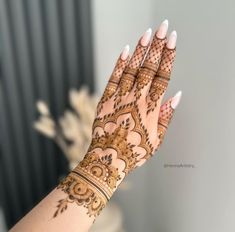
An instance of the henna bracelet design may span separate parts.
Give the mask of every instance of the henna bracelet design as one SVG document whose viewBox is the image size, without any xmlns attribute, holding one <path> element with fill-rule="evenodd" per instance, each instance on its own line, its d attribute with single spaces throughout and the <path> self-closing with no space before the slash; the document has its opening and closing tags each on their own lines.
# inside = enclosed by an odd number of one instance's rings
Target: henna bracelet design
<svg viewBox="0 0 235 232">
<path fill-rule="evenodd" d="M 54 217 L 66 210 L 68 206 L 68 203 L 73 203 L 74 201 L 77 205 L 87 207 L 87 213 L 90 217 L 92 216 L 96 217 L 99 214 L 111 197 L 116 187 L 117 181 L 121 179 L 116 168 L 111 165 L 112 161 L 112 155 L 107 155 L 100 158 L 99 155 L 94 152 L 89 152 L 76 168 L 56 187 L 69 195 L 64 199 L 59 200 L 59 204 L 57 205 L 57 209 L 54 215 Z"/>
</svg>

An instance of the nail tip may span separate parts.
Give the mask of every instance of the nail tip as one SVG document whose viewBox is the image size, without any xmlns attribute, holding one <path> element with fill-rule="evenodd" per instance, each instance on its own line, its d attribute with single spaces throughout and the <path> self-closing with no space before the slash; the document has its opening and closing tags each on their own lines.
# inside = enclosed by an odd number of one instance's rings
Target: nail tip
<svg viewBox="0 0 235 232">
<path fill-rule="evenodd" d="M 176 109 L 179 104 L 181 100 L 182 95 L 182 91 L 178 91 L 173 98 L 171 103 L 171 107 L 174 109 Z"/>
<path fill-rule="evenodd" d="M 169 23 L 168 19 L 165 19 L 162 23 L 167 25 L 168 27 Z"/>
<path fill-rule="evenodd" d="M 177 38 L 177 34 L 176 30 L 173 30 L 171 33 L 172 36 L 176 36 Z"/>
<path fill-rule="evenodd" d="M 150 33 L 152 33 L 152 28 L 148 28 L 146 31 L 146 33 L 152 34 Z"/>
</svg>

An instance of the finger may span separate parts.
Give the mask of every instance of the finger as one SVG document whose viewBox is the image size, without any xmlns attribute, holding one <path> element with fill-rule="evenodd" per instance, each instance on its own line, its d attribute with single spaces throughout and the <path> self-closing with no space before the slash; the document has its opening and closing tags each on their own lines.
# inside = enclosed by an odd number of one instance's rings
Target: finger
<svg viewBox="0 0 235 232">
<path fill-rule="evenodd" d="M 118 89 L 118 93 L 116 96 L 115 102 L 115 106 L 119 104 L 121 100 L 121 98 L 131 91 L 132 88 L 134 84 L 139 68 L 142 63 L 148 49 L 151 37 L 152 31 L 150 27 L 144 34 L 139 41 L 131 58 L 129 63 L 126 67 L 121 78 Z"/>
<path fill-rule="evenodd" d="M 173 63 L 175 58 L 176 52 L 176 48 L 175 50 L 176 45 L 177 35 L 175 31 L 173 31 L 170 35 L 167 43 L 163 51 L 161 60 L 157 73 L 152 82 L 149 93 L 147 97 L 147 105 L 148 103 L 147 113 L 153 112 L 159 102 L 160 105 L 161 100 L 159 101 L 160 97 L 162 99 L 163 96 L 167 88 L 173 66 Z"/>
<path fill-rule="evenodd" d="M 166 41 L 166 36 L 168 28 L 168 21 L 166 20 L 164 21 L 163 21 L 159 28 L 154 37 L 148 53 L 145 60 L 144 61 L 137 78 L 136 84 L 135 95 L 136 99 L 140 98 L 141 94 L 141 90 L 150 83 L 151 83 L 158 69 L 161 57 L 162 52 Z"/>
<path fill-rule="evenodd" d="M 157 149 L 162 144 L 165 134 L 170 123 L 172 119 L 174 112 L 174 111 L 178 105 L 181 99 L 182 93 L 181 91 L 180 91 L 176 93 L 176 95 L 172 98 L 170 99 L 161 106 L 159 115 L 158 126 L 158 135 L 159 141 Z"/>
<path fill-rule="evenodd" d="M 125 68 L 129 61 L 129 52 L 130 48 L 129 45 L 126 45 L 123 50 L 116 63 L 115 67 L 109 80 L 105 89 L 102 97 L 98 105 L 97 109 L 97 113 L 99 114 L 103 107 L 103 104 L 112 97 L 117 90 L 121 77 Z"/>
</svg>

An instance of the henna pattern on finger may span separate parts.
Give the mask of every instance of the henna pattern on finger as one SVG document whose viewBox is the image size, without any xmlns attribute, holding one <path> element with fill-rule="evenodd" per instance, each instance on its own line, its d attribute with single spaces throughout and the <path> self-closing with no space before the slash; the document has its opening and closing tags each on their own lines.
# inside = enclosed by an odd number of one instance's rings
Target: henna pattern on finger
<svg viewBox="0 0 235 232">
<path fill-rule="evenodd" d="M 174 110 L 171 106 L 171 101 L 173 100 L 169 100 L 161 107 L 159 116 L 158 127 L 158 134 L 159 142 L 157 148 L 158 149 L 162 143 L 166 132 L 169 124 L 170 124 L 171 121 L 173 116 Z"/>
<path fill-rule="evenodd" d="M 168 84 L 170 80 L 170 76 L 173 66 L 173 62 L 176 54 L 176 50 L 174 49 L 170 49 L 166 48 L 163 50 L 162 59 L 159 68 L 155 77 L 151 85 L 149 93 L 146 100 L 147 102 L 147 114 L 148 114 L 153 111 L 156 107 L 159 99 L 165 92 L 167 88 Z"/>
<path fill-rule="evenodd" d="M 97 114 L 99 114 L 103 108 L 103 104 L 106 102 L 116 93 L 121 76 L 128 62 L 128 59 L 124 60 L 123 61 L 120 57 L 116 65 L 108 83 L 106 87 L 103 95 L 99 103 L 98 102 L 97 110 Z"/>
<path fill-rule="evenodd" d="M 149 51 L 144 62 L 142 67 L 141 68 L 136 82 L 137 82 L 135 91 L 135 95 L 136 99 L 139 99 L 141 95 L 141 90 L 149 83 L 151 83 L 155 76 L 157 72 L 161 58 L 162 53 L 164 46 L 166 42 L 166 38 L 162 39 L 159 38 L 155 35 Z"/>
<path fill-rule="evenodd" d="M 137 76 L 139 69 L 143 61 L 145 55 L 148 48 L 148 45 L 146 46 L 141 45 L 141 42 L 139 41 L 138 45 L 137 45 L 133 55 L 132 56 L 128 65 L 125 69 L 122 77 L 121 78 L 119 86 L 119 90 L 114 99 L 115 103 L 114 107 L 117 108 L 123 96 L 125 96 L 130 92 L 134 85 L 135 80 Z"/>
</svg>

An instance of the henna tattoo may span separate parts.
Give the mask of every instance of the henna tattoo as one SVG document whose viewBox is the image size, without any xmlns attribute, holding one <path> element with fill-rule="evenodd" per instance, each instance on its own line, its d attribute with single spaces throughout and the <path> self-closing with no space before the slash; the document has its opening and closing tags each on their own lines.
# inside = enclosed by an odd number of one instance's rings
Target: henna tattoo
<svg viewBox="0 0 235 232">
<path fill-rule="evenodd" d="M 152 83 L 149 94 L 147 97 L 146 101 L 147 103 L 147 114 L 148 114 L 153 111 L 154 111 L 157 105 L 157 103 L 160 98 L 164 93 L 165 92 L 168 85 L 169 79 L 158 76 L 158 77 L 155 78 Z"/>
<path fill-rule="evenodd" d="M 141 139 L 138 147 L 145 149 L 145 154 L 141 159 L 146 159 L 150 158 L 153 153 L 154 148 L 149 139 L 149 135 L 146 129 L 141 120 L 141 117 L 137 106 L 135 102 L 133 102 L 126 105 L 119 107 L 114 113 L 106 115 L 102 118 L 97 118 L 94 123 L 93 128 L 93 132 L 96 127 L 104 128 L 107 123 L 112 122 L 117 124 L 117 119 L 122 115 L 131 115 L 127 120 L 122 122 L 115 130 L 112 134 L 104 131 L 104 135 L 100 136 L 97 132 L 92 140 L 91 145 L 89 149 L 90 152 L 96 148 L 100 148 L 103 150 L 110 148 L 114 149 L 117 153 L 117 158 L 123 160 L 125 164 L 125 167 L 123 171 L 126 175 L 135 168 L 138 161 L 139 154 L 133 151 L 133 147 L 137 146 L 127 142 L 127 137 L 130 124 L 130 117 L 132 120 L 134 125 L 132 131 L 138 133 Z"/>
<path fill-rule="evenodd" d="M 120 86 L 119 90 L 114 99 L 114 106 L 116 109 L 121 101 L 121 98 L 131 91 L 132 88 L 134 84 L 135 78 L 137 76 L 138 70 L 133 68 L 127 67 L 124 72 L 123 77 L 121 79 L 119 86 Z"/>
<path fill-rule="evenodd" d="M 145 62 L 143 67 L 140 70 L 139 74 L 137 78 L 135 92 L 136 101 L 137 100 L 141 97 L 141 91 L 147 84 L 151 83 L 156 73 L 155 66 L 153 64 Z"/>
<path fill-rule="evenodd" d="M 60 184 L 57 188 L 68 194 L 68 196 L 64 199 L 59 200 L 56 211 L 54 217 L 63 212 L 67 209 L 69 203 L 76 202 L 79 206 L 83 206 L 88 209 L 87 213 L 90 217 L 98 215 L 112 195 L 115 188 L 117 182 L 120 178 L 117 168 L 112 166 L 112 154 L 101 157 L 94 152 L 89 152 L 85 157 L 80 163 Z"/>
<path fill-rule="evenodd" d="M 103 107 L 103 104 L 111 98 L 115 93 L 118 87 L 118 85 L 120 81 L 121 76 L 128 62 L 128 59 L 124 60 L 123 60 L 120 58 L 119 58 L 112 74 L 108 83 L 106 87 L 103 95 L 99 103 L 98 104 L 97 109 L 97 113 L 98 115 L 101 111 Z"/>
<path fill-rule="evenodd" d="M 165 48 L 163 51 L 163 53 L 160 65 L 158 70 L 156 76 L 153 81 L 148 95 L 146 100 L 147 102 L 147 114 L 151 112 L 156 108 L 158 100 L 159 100 L 166 90 L 167 87 L 170 80 L 170 75 L 172 70 L 174 58 L 175 58 L 176 51 L 175 49 L 171 49 Z"/>
<path fill-rule="evenodd" d="M 126 66 L 128 61 L 119 59 L 97 108 L 97 116 L 93 124 L 93 134 L 91 144 L 85 157 L 79 164 L 57 187 L 67 194 L 67 197 L 58 201 L 57 209 L 53 216 L 55 217 L 65 211 L 70 203 L 75 203 L 80 206 L 87 208 L 87 214 L 91 217 L 95 217 L 99 214 L 111 197 L 120 182 L 127 174 L 152 156 L 156 147 L 158 148 L 162 142 L 165 132 L 174 112 L 170 101 L 161 108 L 158 125 L 157 133 L 151 134 L 155 130 L 146 126 L 147 115 L 156 108 L 158 99 L 165 91 L 168 83 L 175 54 L 174 50 L 164 49 L 166 39 L 159 39 L 155 36 L 152 43 L 151 48 L 141 68 L 142 60 L 145 54 L 147 47 L 142 47 L 138 45 L 134 54 L 127 68 Z M 147 107 L 144 106 L 144 110 L 138 108 L 143 106 L 140 98 L 142 94 L 142 89 L 149 84 L 152 84 L 147 99 Z M 105 103 L 109 100 L 114 109 L 111 113 L 101 112 Z M 122 102 L 122 97 L 126 96 L 131 92 L 130 96 L 134 98 L 128 103 Z M 119 165 L 122 160 L 125 165 Z M 163 50 L 162 60 L 160 58 Z M 134 87 L 133 92 L 130 90 Z"/>
<path fill-rule="evenodd" d="M 157 149 L 159 148 L 163 141 L 164 137 L 164 136 L 173 116 L 174 110 L 171 106 L 171 100 L 170 100 L 167 102 L 161 107 L 159 116 L 158 127 L 158 131 L 159 143 Z"/>
<path fill-rule="evenodd" d="M 58 203 L 56 212 L 54 213 L 54 217 L 55 217 L 59 214 L 63 213 L 68 207 L 69 202 L 70 203 L 75 203 L 80 206 L 84 206 L 87 210 L 87 214 L 91 217 L 92 216 L 96 217 L 105 206 L 107 201 L 103 196 L 98 194 L 97 190 L 84 180 L 79 177 L 73 173 L 71 173 L 58 185 L 57 189 L 60 189 L 68 195 L 65 199 L 61 199 Z"/>
<path fill-rule="evenodd" d="M 153 79 L 157 72 L 161 58 L 161 56 L 164 46 L 166 42 L 166 39 L 161 39 L 156 36 L 155 36 L 151 45 L 149 53 L 148 53 L 141 69 L 138 76 L 137 81 L 135 92 L 135 95 L 136 99 L 139 99 L 141 95 L 141 91 L 147 84 L 152 82 Z"/>
<path fill-rule="evenodd" d="M 122 97 L 126 95 L 130 92 L 134 85 L 135 80 L 137 76 L 139 69 L 143 61 L 145 55 L 148 48 L 148 46 L 144 46 L 140 44 L 142 43 L 139 41 L 138 45 L 137 45 L 133 55 L 127 67 L 125 68 L 124 73 L 120 81 L 119 88 L 119 90 L 115 97 L 114 101 L 115 101 L 114 107 L 117 108 L 119 104 L 121 101 Z"/>
</svg>

